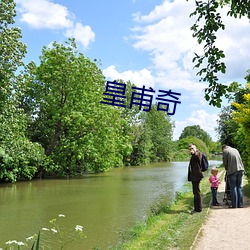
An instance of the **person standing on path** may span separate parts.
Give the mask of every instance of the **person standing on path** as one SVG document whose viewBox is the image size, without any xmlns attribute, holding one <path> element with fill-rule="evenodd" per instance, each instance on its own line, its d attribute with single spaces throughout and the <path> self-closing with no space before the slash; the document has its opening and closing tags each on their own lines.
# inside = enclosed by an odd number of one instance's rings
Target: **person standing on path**
<svg viewBox="0 0 250 250">
<path fill-rule="evenodd" d="M 227 145 L 223 145 L 222 147 L 223 153 L 223 164 L 227 173 L 231 194 L 232 200 L 232 204 L 229 208 L 242 208 L 243 206 L 242 184 L 242 179 L 244 172 L 244 166 L 240 155 L 237 149 L 234 148 Z"/>
<path fill-rule="evenodd" d="M 192 214 L 203 211 L 202 210 L 202 206 L 200 190 L 200 182 L 203 177 L 202 171 L 200 165 L 201 167 L 202 151 L 201 153 L 198 149 L 197 151 L 196 145 L 192 144 L 189 144 L 189 148 L 191 155 L 190 161 L 188 169 L 188 181 L 190 181 L 192 182 L 192 186 L 194 198 L 194 208 L 191 212 L 191 214 Z"/>
<path fill-rule="evenodd" d="M 218 172 L 218 169 L 216 168 L 212 168 L 211 171 L 211 175 L 209 179 L 210 183 L 211 183 L 212 199 L 212 205 L 215 206 L 219 206 L 219 204 L 217 200 L 217 193 L 218 185 L 220 184 L 219 180 L 217 176 Z"/>
</svg>

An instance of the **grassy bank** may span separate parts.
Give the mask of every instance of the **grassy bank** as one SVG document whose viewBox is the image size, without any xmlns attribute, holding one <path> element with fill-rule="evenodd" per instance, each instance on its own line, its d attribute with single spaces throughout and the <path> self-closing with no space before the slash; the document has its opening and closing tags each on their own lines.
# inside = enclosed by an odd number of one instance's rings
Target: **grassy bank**
<svg viewBox="0 0 250 250">
<path fill-rule="evenodd" d="M 184 191 L 176 194 L 175 200 L 168 206 L 163 204 L 159 204 L 151 209 L 151 213 L 148 217 L 146 221 L 138 224 L 132 229 L 128 237 L 122 243 L 115 247 L 110 248 L 114 250 L 117 249 L 136 250 L 141 249 L 146 250 L 157 249 L 161 250 L 166 249 L 190 249 L 201 226 L 205 221 L 208 211 L 211 199 L 210 184 L 206 176 L 201 182 L 201 187 L 203 206 L 203 211 L 197 214 L 191 215 L 189 213 L 193 208 L 193 195 L 191 189 L 191 184 L 186 185 Z M 223 172 L 221 169 L 221 179 Z"/>
</svg>

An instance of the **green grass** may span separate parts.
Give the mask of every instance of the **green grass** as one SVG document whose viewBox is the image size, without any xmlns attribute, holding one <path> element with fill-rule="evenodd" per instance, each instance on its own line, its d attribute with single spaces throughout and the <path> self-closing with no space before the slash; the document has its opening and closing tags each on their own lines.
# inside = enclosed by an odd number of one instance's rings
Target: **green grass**
<svg viewBox="0 0 250 250">
<path fill-rule="evenodd" d="M 158 207 L 151 209 L 151 213 L 145 222 L 141 222 L 135 226 L 125 240 L 117 246 L 109 249 L 130 250 L 147 250 L 155 249 L 153 250 L 176 249 L 190 249 L 197 235 L 200 228 L 206 219 L 211 200 L 210 184 L 207 177 L 201 181 L 201 187 L 203 208 L 203 212 L 192 215 L 189 214 L 193 207 L 193 195 L 191 191 L 191 186 L 190 182 L 185 188 L 185 191 L 181 193 L 177 193 L 174 201 L 170 205 L 158 204 Z"/>
<path fill-rule="evenodd" d="M 250 197 L 250 185 L 249 181 L 245 178 L 244 177 L 244 182 L 243 191 L 244 195 L 247 195 L 245 196 Z"/>
</svg>

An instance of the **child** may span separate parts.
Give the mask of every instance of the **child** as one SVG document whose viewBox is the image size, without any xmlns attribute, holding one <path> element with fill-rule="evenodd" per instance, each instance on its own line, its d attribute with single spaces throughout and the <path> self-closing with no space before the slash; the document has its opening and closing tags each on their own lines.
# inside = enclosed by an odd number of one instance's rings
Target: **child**
<svg viewBox="0 0 250 250">
<path fill-rule="evenodd" d="M 215 206 L 219 206 L 219 204 L 217 200 L 217 193 L 218 185 L 220 184 L 219 180 L 217 176 L 218 172 L 218 169 L 216 168 L 212 168 L 211 171 L 211 175 L 209 179 L 210 183 L 211 183 L 212 197 L 212 205 Z"/>
</svg>

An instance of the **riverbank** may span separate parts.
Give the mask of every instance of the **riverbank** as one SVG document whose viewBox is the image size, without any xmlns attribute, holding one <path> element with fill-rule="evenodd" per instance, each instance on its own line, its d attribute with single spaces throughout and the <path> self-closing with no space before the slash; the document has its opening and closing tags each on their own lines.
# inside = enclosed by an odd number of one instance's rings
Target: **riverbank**
<svg viewBox="0 0 250 250">
<path fill-rule="evenodd" d="M 199 235 L 200 229 L 206 220 L 209 213 L 211 200 L 211 195 L 210 184 L 207 176 L 201 181 L 201 189 L 203 205 L 203 212 L 194 215 L 190 215 L 190 212 L 193 208 L 193 196 L 191 188 L 191 183 L 186 184 L 184 192 L 177 193 L 176 197 L 172 204 L 168 206 L 160 205 L 156 211 L 153 210 L 145 222 L 142 222 L 137 225 L 131 230 L 129 238 L 126 238 L 126 241 L 111 249 L 137 250 L 142 248 L 143 250 L 150 249 L 160 250 L 167 249 L 190 249 L 197 238 L 197 235 Z M 220 175 L 221 182 L 223 182 L 224 170 L 220 169 Z"/>
</svg>

